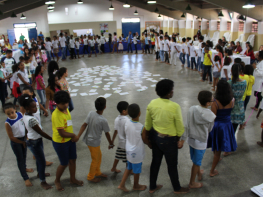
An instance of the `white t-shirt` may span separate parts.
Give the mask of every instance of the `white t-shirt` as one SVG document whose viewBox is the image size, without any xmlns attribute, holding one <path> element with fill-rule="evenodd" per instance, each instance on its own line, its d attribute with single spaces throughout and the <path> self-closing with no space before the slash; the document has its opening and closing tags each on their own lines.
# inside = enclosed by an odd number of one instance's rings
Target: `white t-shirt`
<svg viewBox="0 0 263 197">
<path fill-rule="evenodd" d="M 32 60 L 30 64 L 30 70 L 35 70 L 37 65 L 37 62 Z"/>
<path fill-rule="evenodd" d="M 94 47 L 95 41 L 94 40 L 90 40 L 88 41 L 90 46 L 93 47 Z"/>
<path fill-rule="evenodd" d="M 10 86 L 11 90 L 13 87 L 13 83 L 16 82 L 18 83 L 18 78 L 17 73 L 19 72 L 14 72 L 16 73 L 13 73 L 12 77 L 10 79 Z"/>
<path fill-rule="evenodd" d="M 70 41 L 70 48 L 75 48 L 75 43 L 74 39 L 70 39 L 69 43 Z"/>
<path fill-rule="evenodd" d="M 84 45 L 88 45 L 88 38 L 85 38 L 83 39 Z"/>
<path fill-rule="evenodd" d="M 12 67 L 16 62 L 14 58 L 12 57 L 10 58 L 4 58 L 2 59 L 5 64 L 5 68 L 7 72 L 8 75 L 12 73 Z"/>
<path fill-rule="evenodd" d="M 96 38 L 96 41 L 99 46 L 101 45 L 101 43 L 100 39 Z"/>
<path fill-rule="evenodd" d="M 190 54 L 189 53 L 188 49 L 190 49 L 190 45 L 188 41 L 186 44 L 186 54 Z"/>
<path fill-rule="evenodd" d="M 5 68 L 2 68 L 0 69 L 3 73 L 4 77 L 7 77 L 7 72 Z M 7 80 L 5 80 L 5 83 L 7 83 Z"/>
<path fill-rule="evenodd" d="M 56 40 L 53 40 L 52 43 L 53 48 L 56 48 L 54 49 L 58 48 L 58 42 L 60 41 Z"/>
<path fill-rule="evenodd" d="M 79 41 L 76 41 L 75 45 L 76 43 L 76 49 L 79 49 L 80 48 L 80 44 Z"/>
<path fill-rule="evenodd" d="M 190 146 L 195 149 L 200 150 L 206 150 L 207 146 L 207 143 L 206 142 L 202 142 L 196 139 L 192 138 L 189 138 L 188 136 L 187 141 L 187 142 L 189 145 Z"/>
<path fill-rule="evenodd" d="M 105 36 L 101 36 L 101 44 L 105 44 Z"/>
<path fill-rule="evenodd" d="M 202 44 L 201 41 L 198 45 L 198 57 L 202 57 Z"/>
<path fill-rule="evenodd" d="M 25 126 L 23 120 L 23 115 L 19 112 L 17 112 L 16 115 L 17 115 L 15 119 L 6 118 L 8 119 L 4 122 L 9 124 L 12 130 L 13 136 L 17 138 L 20 138 L 25 137 Z"/>
<path fill-rule="evenodd" d="M 40 105 L 37 98 L 35 98 L 37 97 L 33 98 L 36 103 L 37 111 L 37 112 L 32 115 L 38 120 L 38 121 L 41 127 L 41 119 L 40 115 L 41 111 L 40 110 Z"/>
<path fill-rule="evenodd" d="M 133 43 L 136 44 L 137 44 L 137 37 L 135 37 L 137 36 L 133 37 Z"/>
<path fill-rule="evenodd" d="M 188 51 L 186 43 L 182 43 L 181 47 L 181 51 L 183 54 L 183 50 L 184 48 L 184 53 L 187 54 L 188 54 Z"/>
<path fill-rule="evenodd" d="M 32 127 L 36 126 L 34 125 L 39 125 L 40 128 L 42 128 L 41 125 L 40 125 L 38 120 L 33 116 L 27 115 L 26 114 L 23 116 L 23 120 L 26 128 L 28 132 L 27 135 L 28 139 L 35 140 L 39 139 L 40 137 L 41 139 L 41 135 L 36 132 Z"/>
<path fill-rule="evenodd" d="M 141 134 L 142 134 L 143 125 L 141 123 L 132 121 L 133 120 L 128 120 L 125 125 L 126 143 L 126 148 L 127 160 L 131 163 L 135 163 L 133 164 L 140 163 L 143 161 L 145 153 L 144 147 L 144 143 L 143 143 Z"/>
<path fill-rule="evenodd" d="M 169 48 L 169 44 L 170 44 L 168 39 L 164 41 L 164 51 L 168 52 L 170 47 Z"/>
<path fill-rule="evenodd" d="M 195 51 L 196 51 L 194 46 L 192 45 L 193 46 L 189 45 L 190 49 L 190 57 L 193 58 L 191 57 L 196 57 L 196 55 Z"/>
<path fill-rule="evenodd" d="M 230 65 L 224 65 L 222 69 L 221 70 L 221 78 L 226 78 L 226 76 L 224 70 L 227 70 L 227 74 L 229 79 L 231 79 L 231 70 L 232 66 Z"/>
<path fill-rule="evenodd" d="M 120 115 L 115 119 L 114 126 L 114 130 L 117 130 L 118 132 L 118 139 L 119 145 L 118 143 L 118 148 L 125 149 L 126 141 L 125 143 L 126 139 L 125 130 L 125 124 L 127 120 L 128 122 L 129 118 L 126 116 Z"/>
<path fill-rule="evenodd" d="M 59 37 L 59 40 L 61 47 L 65 47 L 66 46 L 65 42 L 66 44 L 66 39 L 63 35 L 63 37 Z"/>
<path fill-rule="evenodd" d="M 202 51 L 201 62 L 205 61 L 204 60 L 204 55 L 205 51 L 204 53 L 204 48 L 202 48 Z"/>
<path fill-rule="evenodd" d="M 160 51 L 163 51 L 164 49 L 164 40 L 160 40 L 159 44 L 160 43 L 159 47 L 160 45 Z"/>
<path fill-rule="evenodd" d="M 176 42 L 171 42 L 170 46 L 171 48 L 171 53 L 176 52 L 177 53 L 178 48 Z M 175 48 L 176 46 L 177 50 Z"/>
<path fill-rule="evenodd" d="M 24 80 L 25 81 L 29 83 L 29 81 L 27 71 L 25 68 L 23 73 L 20 69 L 18 72 L 18 74 L 20 74 Z M 19 85 L 24 84 L 19 77 L 18 80 Z"/>
<path fill-rule="evenodd" d="M 217 67 L 218 66 L 220 69 L 220 62 L 218 61 L 216 62 L 214 62 L 213 72 L 218 72 L 219 70 Z M 217 66 L 216 66 L 216 65 L 217 65 Z"/>
<path fill-rule="evenodd" d="M 45 43 L 45 47 L 47 51 L 51 51 L 51 49 L 52 43 L 49 41 Z"/>
</svg>

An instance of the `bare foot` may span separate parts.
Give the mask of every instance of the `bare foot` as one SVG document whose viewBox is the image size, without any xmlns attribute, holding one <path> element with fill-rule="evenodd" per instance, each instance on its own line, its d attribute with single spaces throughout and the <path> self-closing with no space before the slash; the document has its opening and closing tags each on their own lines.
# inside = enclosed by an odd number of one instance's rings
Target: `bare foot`
<svg viewBox="0 0 263 197">
<path fill-rule="evenodd" d="M 216 170 L 213 171 L 215 172 L 210 172 L 210 177 L 213 177 L 219 175 L 219 172 Z"/>
<path fill-rule="evenodd" d="M 41 182 L 41 187 L 45 189 L 46 190 L 53 188 L 53 187 L 45 182 Z"/>
<path fill-rule="evenodd" d="M 202 180 L 202 176 L 204 172 L 204 170 L 200 170 L 200 174 L 198 176 L 198 180 L 201 181 Z"/>
<path fill-rule="evenodd" d="M 189 188 L 185 188 L 181 187 L 181 189 L 177 191 L 174 191 L 175 194 L 181 194 L 188 193 L 190 191 Z"/>
<path fill-rule="evenodd" d="M 25 183 L 26 187 L 30 187 L 34 185 L 30 182 L 29 178 L 28 180 L 25 180 Z"/>
<path fill-rule="evenodd" d="M 202 183 L 194 182 L 193 184 L 189 184 L 189 188 L 194 189 L 200 188 L 204 186 L 203 185 Z"/>
<path fill-rule="evenodd" d="M 75 179 L 76 180 L 72 180 L 71 179 L 70 184 L 74 184 L 79 186 L 83 186 L 84 185 L 83 181 L 82 181 Z"/>
<path fill-rule="evenodd" d="M 257 144 L 262 147 L 263 147 L 263 143 L 259 141 L 258 140 Z"/>
<path fill-rule="evenodd" d="M 209 82 L 209 84 L 212 84 L 212 82 Z"/>
<path fill-rule="evenodd" d="M 60 191 L 64 191 L 64 188 L 62 187 L 60 182 L 55 182 L 57 181 L 54 182 L 57 190 Z"/>
<path fill-rule="evenodd" d="M 29 168 L 26 168 L 26 172 L 32 173 L 33 172 L 35 171 L 31 168 L 27 169 Z"/>
<path fill-rule="evenodd" d="M 226 157 L 227 156 L 231 155 L 233 153 L 229 152 L 226 152 L 222 155 Z"/>
<path fill-rule="evenodd" d="M 121 171 L 122 170 L 115 169 L 111 169 L 111 172 L 120 173 Z"/>
<path fill-rule="evenodd" d="M 50 175 L 50 173 L 45 173 L 45 177 L 49 177 Z M 39 174 L 37 174 L 38 179 L 39 178 Z"/>
<path fill-rule="evenodd" d="M 139 185 L 135 187 L 134 185 L 133 190 L 139 191 L 143 191 L 147 189 L 147 186 L 146 185 L 142 185 L 138 184 Z"/>
<path fill-rule="evenodd" d="M 96 183 L 100 182 L 101 180 L 101 178 L 99 178 L 95 177 L 94 179 L 88 181 L 90 181 Z"/>
<path fill-rule="evenodd" d="M 149 190 L 149 194 L 150 192 L 151 194 L 160 189 L 164 186 L 162 185 L 157 185 L 157 187 L 153 190 Z"/>
<path fill-rule="evenodd" d="M 215 91 L 215 88 L 212 88 L 212 91 Z"/>
<path fill-rule="evenodd" d="M 46 166 L 50 166 L 54 163 L 53 162 L 46 161 Z"/>
<path fill-rule="evenodd" d="M 108 176 L 102 173 L 103 174 L 98 175 L 98 177 L 100 177 L 107 178 Z"/>
<path fill-rule="evenodd" d="M 204 82 L 204 80 L 199 80 L 202 82 Z"/>
<path fill-rule="evenodd" d="M 123 187 L 119 185 L 118 188 L 119 189 L 125 192 L 129 192 L 129 191 L 125 186 Z"/>
</svg>

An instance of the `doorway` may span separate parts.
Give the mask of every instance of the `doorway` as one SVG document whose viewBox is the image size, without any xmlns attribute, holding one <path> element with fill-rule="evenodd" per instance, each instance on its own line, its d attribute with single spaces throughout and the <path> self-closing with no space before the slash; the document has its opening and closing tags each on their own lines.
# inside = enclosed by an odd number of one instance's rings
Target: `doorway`
<svg viewBox="0 0 263 197">
<path fill-rule="evenodd" d="M 131 34 L 138 32 L 139 36 L 140 34 L 140 18 L 122 18 L 122 32 L 124 35 L 124 37 L 127 37 L 129 33 L 130 30 L 133 33 Z"/>
</svg>

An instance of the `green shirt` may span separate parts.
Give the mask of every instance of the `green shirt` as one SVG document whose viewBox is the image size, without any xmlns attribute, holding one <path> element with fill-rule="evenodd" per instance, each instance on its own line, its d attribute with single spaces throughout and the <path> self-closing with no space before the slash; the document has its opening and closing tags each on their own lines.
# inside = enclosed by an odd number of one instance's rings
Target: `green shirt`
<svg viewBox="0 0 263 197">
<path fill-rule="evenodd" d="M 21 35 L 20 38 L 20 40 L 24 41 L 25 37 L 26 36 Z"/>
<path fill-rule="evenodd" d="M 184 128 L 183 119 L 182 117 L 180 105 L 174 102 L 167 99 L 158 98 L 151 101 L 147 108 L 146 115 L 145 128 L 148 132 L 149 131 L 153 128 L 158 132 L 162 134 L 173 136 L 182 136 L 184 132 Z"/>
<path fill-rule="evenodd" d="M 3 80 L 4 76 L 3 73 L 0 69 L 0 78 L 2 78 Z"/>
</svg>

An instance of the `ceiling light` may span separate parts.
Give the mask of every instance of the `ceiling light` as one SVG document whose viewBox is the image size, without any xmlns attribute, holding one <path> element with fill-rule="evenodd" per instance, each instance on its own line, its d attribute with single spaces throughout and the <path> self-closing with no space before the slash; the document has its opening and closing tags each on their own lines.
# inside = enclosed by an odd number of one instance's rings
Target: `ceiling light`
<svg viewBox="0 0 263 197">
<path fill-rule="evenodd" d="M 84 1 L 80 0 L 76 3 L 79 4 L 83 4 L 83 2 Z"/>
<path fill-rule="evenodd" d="M 159 18 L 163 17 L 159 14 L 158 17 Z"/>
<path fill-rule="evenodd" d="M 16 18 L 17 17 L 15 13 L 13 12 L 12 11 L 11 18 Z"/>
<path fill-rule="evenodd" d="M 47 9 L 50 9 L 48 10 L 53 9 L 55 8 L 54 5 L 50 5 L 52 4 L 48 5 Z"/>
<path fill-rule="evenodd" d="M 247 20 L 245 19 L 247 18 L 243 15 L 240 15 L 238 18 L 238 20 L 243 21 Z"/>
<path fill-rule="evenodd" d="M 112 2 L 111 5 L 109 8 L 109 10 L 114 10 L 114 7 L 112 6 Z"/>
<path fill-rule="evenodd" d="M 185 10 L 189 10 L 188 11 L 192 10 L 189 4 L 188 5 Z"/>
<path fill-rule="evenodd" d="M 26 19 L 26 18 L 23 14 L 23 12 L 20 18 L 21 19 Z"/>
<path fill-rule="evenodd" d="M 130 8 L 130 3 L 129 5 L 127 0 L 123 6 L 125 8 Z"/>
<path fill-rule="evenodd" d="M 156 4 L 156 1 L 147 1 L 148 4 Z"/>
<path fill-rule="evenodd" d="M 185 14 L 183 13 L 181 16 L 181 18 L 185 18 Z"/>
<path fill-rule="evenodd" d="M 137 8 L 134 13 L 134 15 L 139 15 L 138 10 L 137 12 Z"/>
<path fill-rule="evenodd" d="M 246 9 L 252 8 L 256 7 L 254 6 L 256 5 L 252 4 L 251 0 L 247 0 L 245 4 L 245 5 L 242 6 L 242 8 L 248 8 Z"/>
<path fill-rule="evenodd" d="M 158 13 L 159 12 L 159 8 L 158 10 L 157 6 L 154 12 Z"/>
<path fill-rule="evenodd" d="M 54 12 L 54 9 L 51 9 L 47 12 Z"/>
<path fill-rule="evenodd" d="M 47 5 L 51 4 L 55 4 L 55 1 L 53 0 L 54 1 L 50 0 L 48 1 L 46 1 L 45 4 Z"/>
<path fill-rule="evenodd" d="M 221 10 L 218 14 L 218 18 L 223 18 L 224 16 Z"/>
</svg>

